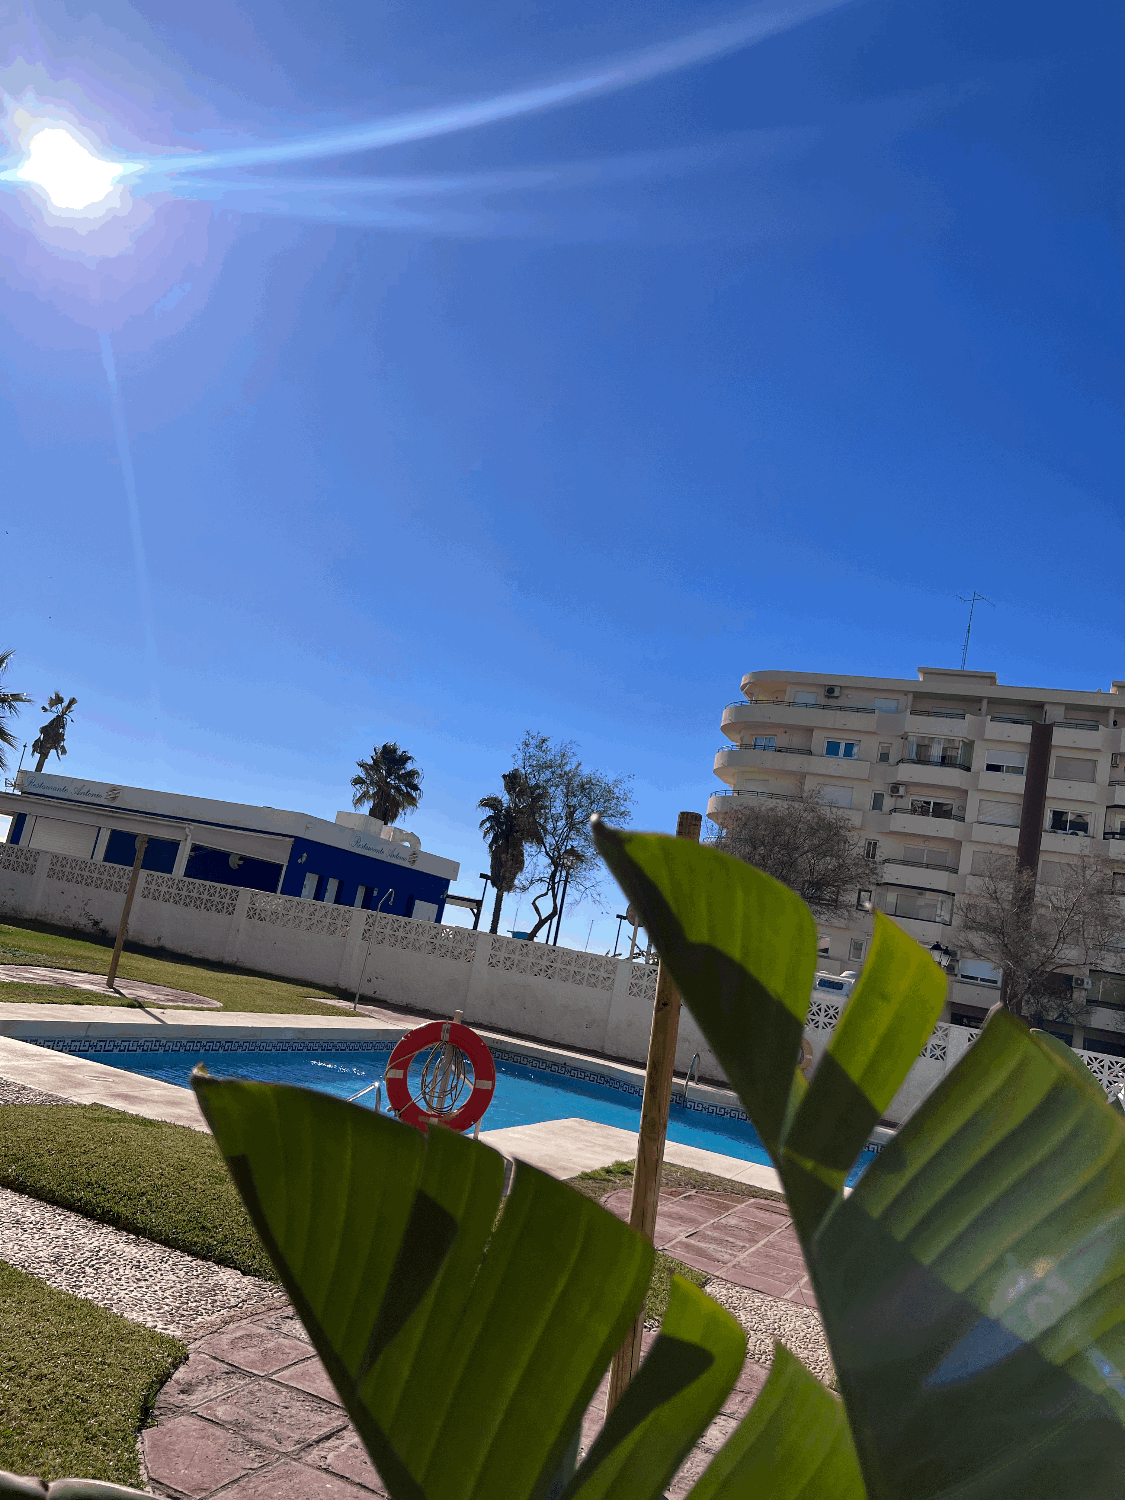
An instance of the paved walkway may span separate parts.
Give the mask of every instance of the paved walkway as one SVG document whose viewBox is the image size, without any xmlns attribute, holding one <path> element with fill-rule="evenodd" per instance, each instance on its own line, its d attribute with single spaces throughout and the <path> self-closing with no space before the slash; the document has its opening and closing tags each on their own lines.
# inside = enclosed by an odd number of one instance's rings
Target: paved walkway
<svg viewBox="0 0 1125 1500">
<path fill-rule="evenodd" d="M 816 1301 L 810 1285 L 800 1245 L 784 1203 L 698 1190 L 662 1191 L 654 1236 L 657 1248 L 708 1274 L 781 1300 L 790 1300 L 815 1311 Z M 602 1205 L 622 1219 L 628 1220 L 631 1192 L 623 1189 L 605 1197 Z"/>
<path fill-rule="evenodd" d="M 147 1006 L 221 1010 L 222 1002 L 162 985 L 117 977 L 113 990 L 107 988 L 105 975 L 32 965 L 0 964 L 0 983 L 18 983 L 69 988 L 133 1000 Z"/>
<path fill-rule="evenodd" d="M 191 1344 L 190 1357 L 163 1389 L 153 1413 L 157 1423 L 142 1434 L 142 1449 L 151 1489 L 174 1500 L 204 1500 L 219 1493 L 234 1500 L 353 1500 L 387 1493 L 345 1414 L 323 1368 L 295 1314 L 287 1309 L 273 1309 L 238 1321 Z M 687 1492 L 750 1405 L 769 1373 L 764 1366 L 747 1360 L 737 1386 L 667 1492 L 675 1500 Z M 585 1452 L 602 1426 L 608 1379 L 606 1375 L 584 1419 L 581 1450 Z M 656 1335 L 645 1333 L 646 1351 Z"/>
</svg>

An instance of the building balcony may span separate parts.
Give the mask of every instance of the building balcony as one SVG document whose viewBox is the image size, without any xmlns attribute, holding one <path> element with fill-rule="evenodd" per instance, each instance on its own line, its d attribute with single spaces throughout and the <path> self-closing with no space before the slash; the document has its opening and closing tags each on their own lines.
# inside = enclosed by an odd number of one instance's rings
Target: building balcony
<svg viewBox="0 0 1125 1500">
<path fill-rule="evenodd" d="M 972 772 L 962 767 L 943 765 L 939 763 L 901 760 L 896 762 L 893 768 L 888 768 L 890 780 L 910 786 L 912 795 L 929 795 L 944 789 L 959 793 L 959 801 L 964 801 L 964 793 L 970 788 Z"/>
<path fill-rule="evenodd" d="M 868 780 L 870 775 L 870 761 L 815 755 L 812 751 L 778 746 L 774 749 L 757 749 L 733 747 L 721 747 L 716 753 L 714 767 L 716 775 L 725 770 L 744 769 L 767 769 L 775 773 L 783 770 L 788 774 L 803 774 L 814 772 L 850 780 Z"/>
<path fill-rule="evenodd" d="M 888 858 L 880 861 L 885 868 L 883 884 L 903 885 L 945 892 L 954 892 L 964 888 L 956 867 L 946 867 L 919 864 L 910 860 Z"/>
<path fill-rule="evenodd" d="M 752 790 L 727 789 L 709 792 L 707 816 L 721 826 L 729 810 L 740 803 L 750 804 L 755 798 L 771 803 L 790 803 L 804 800 L 799 794 L 767 792 Z M 835 811 L 842 815 L 845 821 L 853 827 L 859 827 L 863 818 L 863 810 L 858 808 L 836 808 Z"/>
<path fill-rule="evenodd" d="M 949 837 L 950 823 L 965 824 L 964 814 L 950 816 L 935 816 L 930 813 L 913 813 L 909 807 L 895 806 L 890 811 L 888 832 L 915 838 L 923 836 Z"/>
<path fill-rule="evenodd" d="M 1013 770 L 1004 772 L 982 769 L 978 774 L 977 786 L 982 795 L 992 792 L 1002 792 L 1022 796 L 1024 788 L 1024 773 L 1022 769 L 1018 771 Z"/>
<path fill-rule="evenodd" d="M 906 719 L 906 732 L 921 736 L 956 736 L 971 740 L 980 739 L 984 733 L 984 722 L 980 715 L 956 710 L 912 708 Z"/>
<path fill-rule="evenodd" d="M 992 823 L 978 820 L 971 825 L 971 837 L 973 842 L 990 845 L 994 848 L 1016 848 L 1019 831 L 1018 826 L 1008 824 Z"/>
<path fill-rule="evenodd" d="M 1030 743 L 1031 731 L 1031 720 L 1020 716 L 997 714 L 989 714 L 986 733 L 989 740 L 993 741 L 1026 745 Z"/>
<path fill-rule="evenodd" d="M 723 710 L 720 727 L 728 734 L 740 726 L 751 725 L 758 727 L 815 727 L 819 729 L 846 729 L 853 733 L 861 726 L 874 728 L 876 711 L 872 708 L 826 703 L 800 705 L 763 699 L 730 703 Z"/>
</svg>

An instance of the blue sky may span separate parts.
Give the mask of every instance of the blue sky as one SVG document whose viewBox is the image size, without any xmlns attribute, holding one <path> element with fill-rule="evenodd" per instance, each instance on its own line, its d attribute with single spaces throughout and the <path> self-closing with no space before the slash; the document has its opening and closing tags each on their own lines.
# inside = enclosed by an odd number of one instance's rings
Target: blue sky
<svg viewBox="0 0 1125 1500">
<path fill-rule="evenodd" d="M 593 5 L 244 3 L 34 4 L 0 22 L 0 84 L 8 111 L 32 89 L 90 129 L 115 159 L 281 145 L 595 74 L 608 57 L 624 78 L 655 48 L 682 60 L 715 27 L 770 35 L 572 102 L 379 148 L 212 171 L 207 186 L 137 196 L 128 249 L 101 257 L 40 233 L 24 195 L 0 194 L 4 643 L 17 651 L 9 685 L 79 697 L 66 770 L 99 778 L 335 814 L 358 756 L 388 737 L 412 750 L 425 772 L 425 801 L 411 823 L 428 847 L 462 861 L 461 891 L 480 892 L 476 800 L 498 785 L 525 728 L 575 740 L 588 764 L 634 776 L 638 825 L 671 829 L 678 808 L 705 808 L 720 712 L 755 666 L 896 675 L 959 661 L 967 592 L 982 590 L 970 661 L 1007 681 L 1104 688 L 1125 673 L 1125 626 L 1119 606 L 1121 365 L 1119 19 L 1103 6 L 885 0 L 822 6 Z M 129 439 L 149 593 L 138 575 L 101 337 L 109 336 Z M 569 914 L 563 939 L 605 949 L 617 924 L 591 907 Z"/>
</svg>

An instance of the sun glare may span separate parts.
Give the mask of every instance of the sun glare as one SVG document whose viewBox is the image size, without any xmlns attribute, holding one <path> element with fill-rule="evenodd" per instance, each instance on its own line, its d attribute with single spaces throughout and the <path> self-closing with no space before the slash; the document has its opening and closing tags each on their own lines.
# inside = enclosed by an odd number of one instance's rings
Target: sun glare
<svg viewBox="0 0 1125 1500">
<path fill-rule="evenodd" d="M 51 126 L 39 130 L 29 141 L 25 160 L 13 175 L 43 190 L 56 209 L 80 211 L 99 203 L 108 197 L 127 168 L 100 158 L 92 153 L 64 128 Z"/>
</svg>

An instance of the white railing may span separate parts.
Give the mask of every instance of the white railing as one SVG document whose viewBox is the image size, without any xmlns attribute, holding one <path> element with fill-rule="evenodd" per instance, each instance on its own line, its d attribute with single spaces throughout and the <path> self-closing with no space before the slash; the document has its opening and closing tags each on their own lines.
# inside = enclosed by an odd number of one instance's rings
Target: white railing
<svg viewBox="0 0 1125 1500">
<path fill-rule="evenodd" d="M 34 876 L 38 863 L 38 851 L 21 848 L 15 845 L 3 844 L 0 848 L 0 869 L 24 876 Z"/>
<path fill-rule="evenodd" d="M 619 960 L 580 951 L 527 941 L 493 937 L 487 962 L 490 969 L 523 974 L 607 992 L 613 991 Z M 655 985 L 655 968 L 651 982 Z"/>
<path fill-rule="evenodd" d="M 480 934 L 470 929 L 459 926 L 426 922 L 384 913 L 369 913 L 364 922 L 361 940 L 366 943 L 458 962 L 472 963 L 476 956 Z"/>
<path fill-rule="evenodd" d="M 354 908 L 264 892 L 256 891 L 251 894 L 246 911 L 247 920 L 327 937 L 339 937 L 347 935 Z"/>
<path fill-rule="evenodd" d="M 62 883 L 73 884 L 88 888 L 124 894 L 127 889 L 131 873 L 131 866 L 108 864 L 61 854 L 51 854 L 46 878 Z"/>
<path fill-rule="evenodd" d="M 156 872 L 147 872 L 140 893 L 143 899 L 216 915 L 230 917 L 235 911 L 240 888 L 212 882 L 184 878 Z"/>
</svg>

